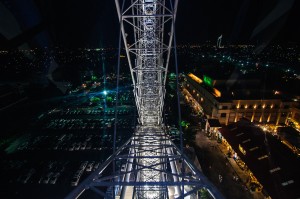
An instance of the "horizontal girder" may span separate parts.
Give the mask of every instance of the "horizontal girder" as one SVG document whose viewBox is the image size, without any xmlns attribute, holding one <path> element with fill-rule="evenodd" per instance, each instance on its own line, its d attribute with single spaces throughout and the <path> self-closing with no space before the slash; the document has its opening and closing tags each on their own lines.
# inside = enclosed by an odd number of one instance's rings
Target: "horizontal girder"
<svg viewBox="0 0 300 199">
<path fill-rule="evenodd" d="M 136 198 L 158 198 L 183 198 L 190 195 L 190 198 L 196 198 L 198 190 L 202 188 L 207 189 L 213 198 L 223 198 L 210 182 L 207 179 L 181 151 L 174 144 L 166 134 L 164 126 L 137 126 L 134 135 L 109 158 L 90 176 L 75 189 L 66 199 L 70 199 L 79 198 L 86 191 L 91 190 L 107 198 L 112 198 L 112 193 L 108 194 L 108 190 L 113 186 L 117 190 L 115 194 L 123 198 L 130 192 L 131 194 L 136 193 Z M 119 169 L 115 173 L 105 172 L 112 168 L 113 163 L 121 165 L 126 165 L 124 170 Z M 106 192 L 100 191 L 105 189 Z"/>
</svg>

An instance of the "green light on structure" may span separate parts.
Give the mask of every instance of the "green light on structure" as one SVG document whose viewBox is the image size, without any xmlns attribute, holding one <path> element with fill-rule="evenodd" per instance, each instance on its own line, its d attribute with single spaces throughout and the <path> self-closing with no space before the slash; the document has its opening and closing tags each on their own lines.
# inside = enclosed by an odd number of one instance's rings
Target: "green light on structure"
<svg viewBox="0 0 300 199">
<path fill-rule="evenodd" d="M 211 87 L 213 86 L 212 83 L 213 82 L 211 78 L 205 75 L 203 75 L 203 80 L 205 84 Z"/>
</svg>

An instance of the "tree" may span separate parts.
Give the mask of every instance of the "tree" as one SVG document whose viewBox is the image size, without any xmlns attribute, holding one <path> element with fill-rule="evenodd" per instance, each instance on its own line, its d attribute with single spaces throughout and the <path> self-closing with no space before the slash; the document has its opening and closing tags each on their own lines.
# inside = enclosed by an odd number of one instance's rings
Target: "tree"
<svg viewBox="0 0 300 199">
<path fill-rule="evenodd" d="M 96 103 L 100 101 L 100 98 L 94 96 L 90 98 L 90 101 L 94 103 Z"/>
<path fill-rule="evenodd" d="M 212 198 L 207 190 L 208 189 L 203 188 L 201 189 L 199 189 L 198 192 L 200 196 L 201 199 L 211 199 Z"/>
<path fill-rule="evenodd" d="M 185 121 L 183 119 L 180 124 L 182 127 L 189 128 L 187 127 L 191 124 Z"/>
</svg>

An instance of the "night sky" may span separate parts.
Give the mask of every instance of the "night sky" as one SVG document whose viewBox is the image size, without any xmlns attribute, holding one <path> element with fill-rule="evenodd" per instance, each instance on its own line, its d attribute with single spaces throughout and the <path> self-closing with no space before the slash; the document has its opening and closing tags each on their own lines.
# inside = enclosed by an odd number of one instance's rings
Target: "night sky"
<svg viewBox="0 0 300 199">
<path fill-rule="evenodd" d="M 45 0 L 41 1 L 27 0 L 0 0 L 0 47 L 6 47 L 13 48 L 23 43 L 26 39 L 31 47 L 56 46 L 60 46 L 69 48 L 86 47 L 98 47 L 117 46 L 118 23 L 114 0 Z M 275 42 L 295 42 L 299 43 L 299 38 L 300 32 L 298 27 L 299 11 L 300 5 L 299 1 L 291 0 L 233 0 L 229 1 L 219 0 L 180 0 L 176 25 L 177 43 L 181 44 L 190 43 L 203 43 L 208 40 L 215 42 L 220 35 L 223 34 L 223 41 L 228 44 L 244 43 Z M 25 33 L 23 37 L 19 36 Z"/>
</svg>

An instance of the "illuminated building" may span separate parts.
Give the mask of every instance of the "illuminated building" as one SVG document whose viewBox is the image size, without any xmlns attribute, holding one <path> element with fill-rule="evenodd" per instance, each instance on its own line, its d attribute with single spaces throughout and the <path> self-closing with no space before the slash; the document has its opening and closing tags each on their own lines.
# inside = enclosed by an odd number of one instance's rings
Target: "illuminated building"
<svg viewBox="0 0 300 199">
<path fill-rule="evenodd" d="M 275 124 L 284 124 L 290 115 L 293 115 L 293 109 L 297 104 L 297 102 L 285 99 L 283 95 L 275 91 L 267 91 L 263 92 L 259 88 L 260 81 L 255 79 L 240 79 L 234 80 L 214 79 L 206 75 L 203 75 L 203 80 L 195 75 L 191 75 L 187 75 L 183 85 L 191 94 L 196 99 L 202 99 L 198 100 L 208 118 L 218 118 L 221 124 L 227 124 L 236 122 L 243 118 L 245 118 L 252 122 L 268 123 Z M 233 85 L 230 89 L 226 88 L 229 84 Z M 197 78 L 204 82 L 195 81 L 196 77 Z M 196 76 L 193 78 L 190 76 Z"/>
</svg>

